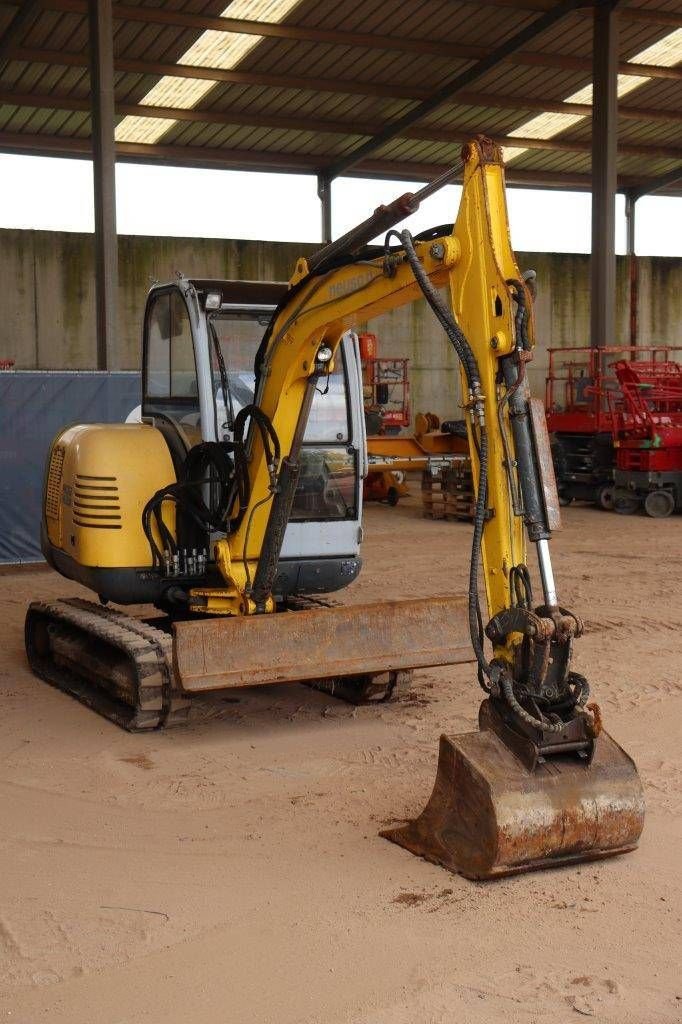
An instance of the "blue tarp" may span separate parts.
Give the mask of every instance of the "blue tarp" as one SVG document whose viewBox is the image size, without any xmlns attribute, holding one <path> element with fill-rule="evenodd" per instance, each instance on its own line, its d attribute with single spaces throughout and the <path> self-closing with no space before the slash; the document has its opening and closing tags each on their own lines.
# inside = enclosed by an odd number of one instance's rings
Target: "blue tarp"
<svg viewBox="0 0 682 1024">
<path fill-rule="evenodd" d="M 0 373 L 0 564 L 43 561 L 39 539 L 44 469 L 50 443 L 57 432 L 68 424 L 95 422 L 123 422 L 140 400 L 140 374 L 136 373 L 10 371 Z"/>
</svg>

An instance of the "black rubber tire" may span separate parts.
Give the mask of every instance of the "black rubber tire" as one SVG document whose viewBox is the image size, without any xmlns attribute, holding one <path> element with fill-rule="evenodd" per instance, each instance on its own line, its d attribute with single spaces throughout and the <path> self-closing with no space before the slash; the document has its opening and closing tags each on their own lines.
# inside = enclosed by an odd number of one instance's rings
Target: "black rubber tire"
<svg viewBox="0 0 682 1024">
<path fill-rule="evenodd" d="M 644 502 L 644 508 L 647 515 L 652 518 L 665 518 L 671 515 L 675 507 L 675 501 L 674 496 L 670 490 L 659 489 L 648 494 Z"/>
<path fill-rule="evenodd" d="M 394 507 L 398 504 L 399 498 L 399 493 L 395 487 L 389 487 L 387 494 L 387 502 L 389 506 Z"/>
<path fill-rule="evenodd" d="M 611 511 L 614 509 L 614 487 L 610 484 L 603 484 L 597 489 L 596 498 L 596 503 L 602 510 Z"/>
<path fill-rule="evenodd" d="M 614 495 L 614 500 L 613 511 L 621 515 L 632 515 L 639 509 L 640 505 L 639 499 L 633 496 L 625 495 Z"/>
<path fill-rule="evenodd" d="M 573 497 L 559 491 L 558 495 L 559 505 L 562 507 L 567 507 L 573 502 Z"/>
</svg>

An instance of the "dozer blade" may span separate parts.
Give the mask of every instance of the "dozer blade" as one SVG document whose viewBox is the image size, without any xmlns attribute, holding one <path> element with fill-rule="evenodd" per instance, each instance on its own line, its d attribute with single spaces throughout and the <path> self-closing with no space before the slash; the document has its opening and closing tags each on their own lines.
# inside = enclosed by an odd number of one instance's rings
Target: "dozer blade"
<svg viewBox="0 0 682 1024">
<path fill-rule="evenodd" d="M 567 754 L 548 759 L 530 772 L 492 730 L 463 733 L 455 737 L 441 736 L 437 775 L 433 793 L 419 817 L 404 826 L 383 831 L 381 835 L 430 861 L 472 879 L 486 879 L 606 857 L 635 849 L 643 827 L 644 803 L 642 787 L 633 760 L 603 731 L 596 741 L 593 759 L 589 764 Z"/>
<path fill-rule="evenodd" d="M 176 677 L 185 691 L 195 692 L 282 682 L 300 682 L 368 675 L 471 661 L 473 657 L 470 643 L 466 600 L 460 596 L 385 602 L 362 605 L 328 607 L 253 616 L 216 618 L 175 623 L 174 657 Z"/>
</svg>

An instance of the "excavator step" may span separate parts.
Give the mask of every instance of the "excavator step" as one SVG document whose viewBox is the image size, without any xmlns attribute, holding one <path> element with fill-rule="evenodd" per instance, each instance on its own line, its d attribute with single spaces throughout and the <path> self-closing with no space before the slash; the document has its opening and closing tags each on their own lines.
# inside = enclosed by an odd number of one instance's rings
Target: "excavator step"
<svg viewBox="0 0 682 1024">
<path fill-rule="evenodd" d="M 226 688 L 288 682 L 314 682 L 364 676 L 473 661 L 466 599 L 456 595 L 422 599 L 386 601 L 372 604 L 338 606 L 264 615 L 214 618 L 175 623 L 175 667 L 178 680 L 186 692 L 200 692 Z"/>
</svg>

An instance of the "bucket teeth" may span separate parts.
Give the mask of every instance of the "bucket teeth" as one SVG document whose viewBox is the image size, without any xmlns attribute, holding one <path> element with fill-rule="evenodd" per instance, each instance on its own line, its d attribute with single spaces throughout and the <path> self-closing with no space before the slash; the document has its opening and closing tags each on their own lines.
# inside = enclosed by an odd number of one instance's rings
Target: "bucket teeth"
<svg viewBox="0 0 682 1024">
<path fill-rule="evenodd" d="M 381 835 L 424 858 L 472 879 L 486 879 L 616 855 L 635 849 L 643 827 L 644 803 L 642 787 L 633 761 L 606 732 L 599 735 L 591 765 L 567 754 L 550 758 L 530 772 L 493 731 L 477 731 L 452 737 L 441 736 L 437 775 L 433 793 L 420 816 L 406 825 L 382 831 Z"/>
</svg>

